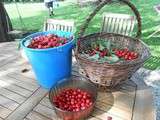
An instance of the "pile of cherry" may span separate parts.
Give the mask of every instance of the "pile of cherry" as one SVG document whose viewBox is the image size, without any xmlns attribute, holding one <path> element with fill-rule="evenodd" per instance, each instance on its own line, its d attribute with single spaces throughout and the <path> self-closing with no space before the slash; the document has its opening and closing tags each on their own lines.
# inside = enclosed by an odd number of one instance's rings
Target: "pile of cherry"
<svg viewBox="0 0 160 120">
<path fill-rule="evenodd" d="M 92 97 L 91 94 L 83 90 L 74 88 L 74 89 L 72 88 L 68 88 L 70 89 L 65 89 L 61 91 L 58 95 L 53 98 L 53 102 L 55 105 L 57 107 L 63 110 L 68 111 L 72 111 L 77 112 L 81 110 L 84 110 L 88 108 L 93 105 Z"/>
<path fill-rule="evenodd" d="M 114 51 L 116 55 L 120 58 L 122 58 L 126 60 L 131 60 L 139 58 L 138 57 L 138 53 L 133 51 L 129 51 L 126 47 L 126 49 L 122 49 L 118 50 L 120 49 L 115 49 Z"/>
<path fill-rule="evenodd" d="M 126 48 L 124 49 L 114 49 L 112 50 L 113 52 L 112 53 L 110 52 L 111 50 L 109 50 L 106 48 L 102 50 L 101 51 L 99 47 L 96 47 L 88 51 L 89 56 L 93 56 L 97 54 L 99 54 L 99 58 L 104 58 L 106 56 L 111 56 L 111 54 L 114 54 L 120 58 L 121 58 L 128 61 L 129 60 L 137 59 L 138 57 L 138 53 L 134 51 L 130 51 L 130 50 Z"/>
<path fill-rule="evenodd" d="M 88 51 L 89 56 L 92 56 L 98 53 L 101 58 L 102 56 L 102 58 L 108 55 L 108 53 L 109 53 L 107 49 L 100 50 L 100 48 L 99 47 L 95 47 L 95 48 Z"/>
<path fill-rule="evenodd" d="M 43 49 L 57 47 L 61 46 L 67 43 L 67 39 L 62 37 L 60 37 L 56 35 L 52 34 L 47 34 L 49 35 L 40 36 L 33 38 L 31 42 L 28 46 L 28 48 L 39 49 Z"/>
</svg>

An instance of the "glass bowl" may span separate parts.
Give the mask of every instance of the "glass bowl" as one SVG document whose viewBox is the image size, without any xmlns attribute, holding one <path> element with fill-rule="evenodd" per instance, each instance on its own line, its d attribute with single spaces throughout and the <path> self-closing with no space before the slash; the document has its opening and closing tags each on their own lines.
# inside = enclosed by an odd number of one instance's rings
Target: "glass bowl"
<svg viewBox="0 0 160 120">
<path fill-rule="evenodd" d="M 95 105 L 96 100 L 97 96 L 97 90 L 96 86 L 92 83 L 85 79 L 81 79 L 81 80 L 71 77 L 72 78 L 65 79 L 58 82 L 55 86 L 50 89 L 49 96 L 50 101 L 54 108 L 56 113 L 61 119 L 66 120 L 79 120 L 87 118 L 91 113 L 92 112 Z M 59 108 L 55 106 L 55 104 L 53 102 L 53 98 L 59 94 L 62 90 L 67 89 L 69 88 L 78 88 L 87 92 L 90 94 L 91 94 L 92 98 L 93 104 L 87 108 L 83 110 L 81 110 L 77 112 L 66 111 Z"/>
</svg>

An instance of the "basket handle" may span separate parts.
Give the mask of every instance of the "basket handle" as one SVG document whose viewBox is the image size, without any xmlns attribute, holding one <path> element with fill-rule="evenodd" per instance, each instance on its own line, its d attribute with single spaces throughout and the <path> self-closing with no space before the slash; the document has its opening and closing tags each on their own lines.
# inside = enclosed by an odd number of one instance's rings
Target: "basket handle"
<svg viewBox="0 0 160 120">
<path fill-rule="evenodd" d="M 107 4 L 113 0 L 105 0 L 101 2 L 95 9 L 87 18 L 82 26 L 81 25 L 80 31 L 78 35 L 79 35 L 79 38 L 83 37 L 83 36 L 85 32 L 86 28 L 88 28 L 88 26 L 90 22 L 97 13 L 98 12 L 102 9 L 100 8 L 102 8 Z M 119 2 L 123 2 L 125 4 L 129 6 L 134 13 L 136 17 L 136 19 L 138 23 L 138 30 L 136 34 L 136 38 L 139 38 L 141 35 L 141 19 L 140 14 L 134 5 L 130 2 L 128 1 L 130 0 L 118 0 Z"/>
</svg>

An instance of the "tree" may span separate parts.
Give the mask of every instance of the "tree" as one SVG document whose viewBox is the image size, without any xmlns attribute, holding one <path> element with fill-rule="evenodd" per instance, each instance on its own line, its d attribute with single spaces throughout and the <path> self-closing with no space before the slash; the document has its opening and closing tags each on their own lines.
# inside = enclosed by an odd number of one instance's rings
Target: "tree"
<svg viewBox="0 0 160 120">
<path fill-rule="evenodd" d="M 0 2 L 0 42 L 5 42 L 10 41 L 9 37 L 8 32 L 12 30 L 12 26 L 11 21 L 4 6 L 3 2 Z"/>
</svg>

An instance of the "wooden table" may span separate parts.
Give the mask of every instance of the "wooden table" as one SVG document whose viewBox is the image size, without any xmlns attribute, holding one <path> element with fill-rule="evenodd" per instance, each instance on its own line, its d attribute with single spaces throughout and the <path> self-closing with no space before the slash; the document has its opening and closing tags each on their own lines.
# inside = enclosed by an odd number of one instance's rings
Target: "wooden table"
<svg viewBox="0 0 160 120">
<path fill-rule="evenodd" d="M 30 65 L 25 62 L 20 56 L 18 51 L 16 49 L 16 45 L 15 41 L 10 43 L 0 44 L 0 75 L 0 120 L 59 120 L 55 113 L 53 108 L 50 103 L 48 97 L 48 91 L 40 87 L 36 81 Z M 141 79 L 139 74 L 135 74 L 132 79 L 124 83 L 117 88 L 112 92 L 105 93 L 103 92 L 99 92 L 97 102 L 94 111 L 91 115 L 87 120 L 107 120 L 107 117 L 110 116 L 115 120 L 154 120 L 155 118 L 154 114 L 153 101 L 151 91 L 151 89 L 145 85 L 143 81 L 139 80 Z M 78 75 L 76 62 L 74 60 L 73 75 Z M 29 71 L 24 73 L 20 72 L 25 68 L 29 69 Z"/>
</svg>

